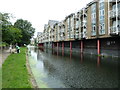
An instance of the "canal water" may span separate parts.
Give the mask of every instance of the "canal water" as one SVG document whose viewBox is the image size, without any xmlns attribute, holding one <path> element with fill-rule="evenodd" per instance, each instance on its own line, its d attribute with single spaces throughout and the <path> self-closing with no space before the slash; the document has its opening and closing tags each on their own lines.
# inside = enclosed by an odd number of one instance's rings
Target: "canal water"
<svg viewBox="0 0 120 90">
<path fill-rule="evenodd" d="M 119 81 L 118 80 L 119 76 L 118 69 L 118 62 L 119 58 L 115 57 L 103 57 L 97 56 L 90 54 L 83 54 L 70 52 L 66 52 L 48 49 L 38 49 L 34 47 L 30 46 L 28 49 L 28 53 L 30 66 L 33 74 L 36 80 L 37 84 L 39 88 L 118 88 Z"/>
</svg>

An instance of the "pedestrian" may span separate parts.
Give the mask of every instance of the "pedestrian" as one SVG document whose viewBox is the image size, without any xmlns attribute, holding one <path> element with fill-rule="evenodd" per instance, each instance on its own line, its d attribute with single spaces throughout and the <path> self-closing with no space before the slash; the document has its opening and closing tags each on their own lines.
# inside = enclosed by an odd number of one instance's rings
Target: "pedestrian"
<svg viewBox="0 0 120 90">
<path fill-rule="evenodd" d="M 20 53 L 20 47 L 17 45 L 16 47 L 17 53 Z"/>
<path fill-rule="evenodd" d="M 11 54 L 12 51 L 12 46 L 11 44 L 9 48 Z"/>
</svg>

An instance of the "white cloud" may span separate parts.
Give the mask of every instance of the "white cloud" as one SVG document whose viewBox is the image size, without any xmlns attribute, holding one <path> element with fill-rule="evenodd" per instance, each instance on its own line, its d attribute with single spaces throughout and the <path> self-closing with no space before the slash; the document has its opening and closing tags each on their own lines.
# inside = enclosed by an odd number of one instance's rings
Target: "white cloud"
<svg viewBox="0 0 120 90">
<path fill-rule="evenodd" d="M 0 12 L 7 12 L 13 14 L 16 18 L 16 19 L 12 21 L 16 21 L 15 20 L 20 18 L 25 19 L 31 22 L 34 28 L 36 28 L 36 32 L 42 32 L 44 28 L 44 24 L 47 24 L 48 22 L 48 20 L 58 20 L 60 21 L 64 19 L 65 17 L 66 16 L 79 10 L 85 6 L 85 5 L 91 1 L 92 0 L 2 0 L 1 2 L 0 0 L 1 5 L 0 6 Z"/>
</svg>

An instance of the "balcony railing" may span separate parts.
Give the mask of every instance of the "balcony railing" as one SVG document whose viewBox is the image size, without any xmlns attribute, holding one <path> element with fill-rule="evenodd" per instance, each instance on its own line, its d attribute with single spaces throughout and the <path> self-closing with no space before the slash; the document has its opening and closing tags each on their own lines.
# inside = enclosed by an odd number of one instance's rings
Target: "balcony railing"
<svg viewBox="0 0 120 90">
<path fill-rule="evenodd" d="M 109 0 L 109 2 L 116 2 L 116 0 Z M 117 2 L 120 2 L 120 0 L 117 0 Z"/>
<path fill-rule="evenodd" d="M 79 34 L 75 35 L 75 38 L 78 39 L 79 38 Z"/>
<path fill-rule="evenodd" d="M 82 22 L 82 27 L 87 27 L 87 22 L 85 21 Z"/>
<path fill-rule="evenodd" d="M 120 27 L 117 27 L 113 26 L 111 27 L 110 28 L 110 34 L 113 35 L 118 35 L 116 34 L 120 33 Z"/>
<path fill-rule="evenodd" d="M 61 37 L 62 42 L 65 38 L 63 37 Z"/>
<path fill-rule="evenodd" d="M 64 32 L 64 29 L 61 29 L 61 32 Z"/>
<path fill-rule="evenodd" d="M 82 37 L 83 39 L 83 35 L 82 31 L 79 35 L 80 40 Z"/>
<path fill-rule="evenodd" d="M 87 33 L 84 29 L 83 34 L 83 38 L 86 38 L 87 34 Z"/>
<path fill-rule="evenodd" d="M 116 15 L 116 10 L 112 10 L 108 12 L 110 13 L 109 14 L 110 16 L 108 17 L 115 18 L 117 16 L 118 17 L 120 17 L 120 10 L 117 10 L 118 14 Z"/>
<path fill-rule="evenodd" d="M 91 31 L 91 35 L 94 36 L 96 35 L 96 31 Z"/>
<path fill-rule="evenodd" d="M 87 17 L 87 13 L 85 13 L 81 14 L 85 17 Z"/>
</svg>

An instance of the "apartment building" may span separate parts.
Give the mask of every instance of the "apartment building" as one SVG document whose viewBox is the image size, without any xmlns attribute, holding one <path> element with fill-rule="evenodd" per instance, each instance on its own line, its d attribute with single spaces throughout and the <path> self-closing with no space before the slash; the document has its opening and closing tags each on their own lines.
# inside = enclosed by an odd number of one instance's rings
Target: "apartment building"
<svg viewBox="0 0 120 90">
<path fill-rule="evenodd" d="M 99 20 L 98 16 L 99 18 L 99 12 L 98 1 L 94 0 L 94 1 L 89 3 L 88 5 L 87 3 L 87 28 L 88 26 L 87 31 L 87 39 L 93 39 L 98 38 L 98 33 L 99 25 L 98 24 Z"/>
<path fill-rule="evenodd" d="M 54 42 L 58 42 L 59 41 L 58 38 L 58 23 L 56 23 L 56 25 L 55 23 L 53 27 L 54 29 Z"/>
<path fill-rule="evenodd" d="M 55 45 L 55 46 L 64 48 L 64 44 L 66 47 L 70 47 L 70 50 L 72 50 L 72 45 L 75 49 L 75 47 L 79 47 L 82 53 L 83 51 L 83 49 L 88 49 L 92 48 L 92 51 L 89 52 L 94 52 L 99 54 L 111 50 L 112 47 L 117 47 L 113 49 L 116 50 L 117 50 L 119 45 L 118 46 L 118 41 L 115 39 L 120 37 L 120 0 L 93 0 L 93 1 L 87 4 L 86 7 L 85 7 L 81 9 L 77 12 L 76 13 L 72 13 L 66 17 L 65 18 L 64 20 L 60 22 L 54 20 L 50 20 L 49 19 L 48 24 L 45 25 L 43 34 L 39 36 L 41 41 L 39 42 L 46 44 L 43 46 L 51 47 Z M 105 51 L 105 49 L 110 49 L 107 51 L 107 50 Z M 104 49 L 104 50 L 100 50 L 100 48 L 103 49 Z M 79 45 L 81 46 L 76 46 Z"/>
<path fill-rule="evenodd" d="M 47 34 L 46 35 L 47 39 L 46 42 L 45 47 L 52 47 L 52 42 L 53 44 L 55 36 L 55 32 L 54 25 L 59 22 L 54 20 L 50 20 L 49 19 L 48 24 L 45 29 Z"/>
<path fill-rule="evenodd" d="M 75 27 L 74 28 L 75 24 L 75 19 L 74 21 L 75 17 L 75 13 L 73 13 L 71 14 L 65 18 L 64 22 L 65 24 L 65 41 L 74 40 L 75 39 L 74 35 L 75 37 L 75 29 L 74 31 Z"/>
<path fill-rule="evenodd" d="M 80 36 L 81 34 L 81 38 L 85 38 L 86 40 L 87 36 L 87 8 L 83 8 L 81 11 L 81 18 L 80 16 L 81 22 L 81 29 L 80 34 L 81 32 Z"/>
<path fill-rule="evenodd" d="M 87 5 L 86 9 L 87 7 L 87 39 L 91 39 L 100 38 L 110 37 L 108 27 L 109 29 L 108 23 L 109 19 L 108 18 L 108 4 L 107 0 L 95 0 L 93 1 L 88 4 Z"/>
<path fill-rule="evenodd" d="M 79 38 L 79 33 L 80 23 L 79 12 L 75 13 L 75 19 L 74 17 L 75 22 L 74 20 L 75 24 L 74 22 L 75 27 L 74 25 L 75 29 L 74 27 L 75 32 L 74 30 L 75 37 L 74 35 L 75 40 L 78 40 Z"/>
<path fill-rule="evenodd" d="M 109 12 L 108 17 L 109 15 L 109 34 L 112 36 L 116 35 L 120 35 L 120 0 L 108 0 L 108 4 Z"/>
<path fill-rule="evenodd" d="M 65 37 L 65 26 L 64 21 L 61 22 L 57 25 L 59 26 L 58 29 L 59 27 L 58 32 L 58 40 L 60 41 L 64 41 Z"/>
<path fill-rule="evenodd" d="M 42 35 L 42 32 L 38 32 L 37 34 L 37 38 L 36 39 L 37 43 L 42 43 L 42 37 L 41 39 Z"/>
</svg>

